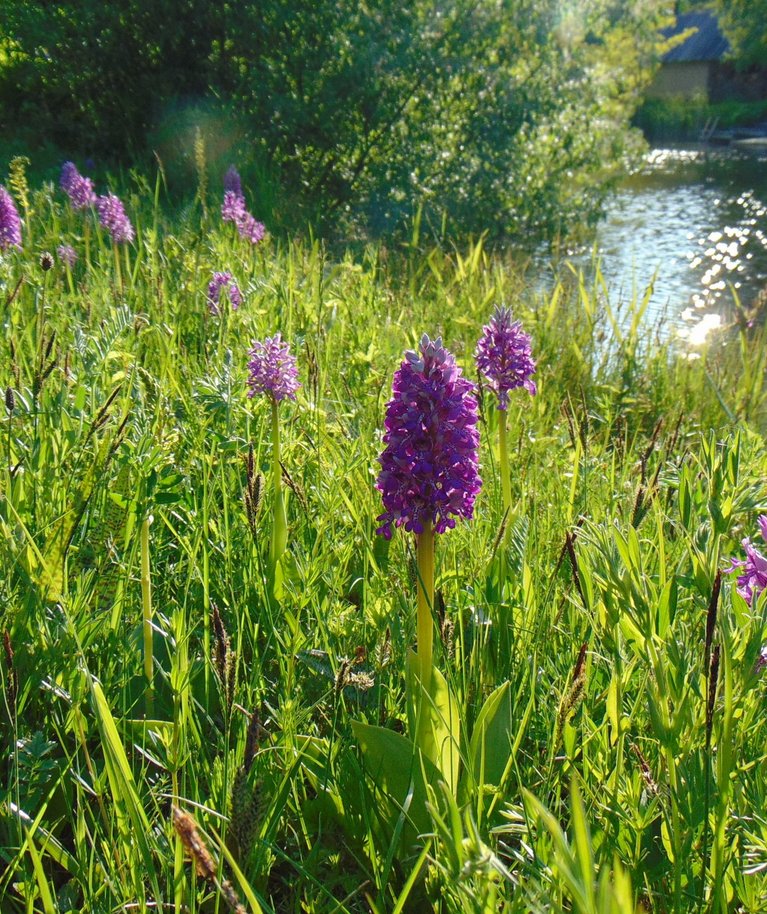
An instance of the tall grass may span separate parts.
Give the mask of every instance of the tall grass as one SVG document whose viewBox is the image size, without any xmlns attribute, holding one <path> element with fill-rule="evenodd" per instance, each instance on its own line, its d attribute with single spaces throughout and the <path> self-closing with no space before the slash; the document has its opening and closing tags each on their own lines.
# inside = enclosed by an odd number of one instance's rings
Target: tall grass
<svg viewBox="0 0 767 914">
<path fill-rule="evenodd" d="M 709 644 L 706 635 L 715 581 L 767 505 L 763 378 L 764 332 L 741 331 L 691 361 L 644 321 L 642 299 L 615 303 L 599 274 L 593 284 L 567 270 L 551 291 L 536 294 L 510 263 L 476 245 L 466 252 L 370 249 L 331 259 L 318 242 L 270 240 L 254 250 L 198 209 L 167 216 L 147 182 L 130 199 L 138 240 L 115 260 L 111 246 L 46 187 L 30 194 L 25 251 L 0 261 L 4 387 L 0 516 L 0 627 L 4 633 L 0 815 L 0 909 L 4 912 L 220 911 L 239 902 L 249 911 L 286 912 L 758 911 L 767 909 L 767 728 L 757 660 L 767 636 L 766 601 L 747 607 L 724 576 Z M 405 778 L 407 801 L 398 809 L 365 768 L 350 727 L 355 720 L 403 730 L 406 656 L 415 639 L 415 558 L 405 537 L 376 538 L 376 461 L 392 372 L 423 331 L 442 336 L 472 377 L 475 341 L 495 302 L 511 304 L 534 339 L 539 395 L 511 403 L 509 427 L 513 519 L 505 537 L 491 401 L 482 404 L 483 487 L 474 520 L 441 537 L 436 570 L 436 658 L 456 699 L 466 740 L 490 727 L 478 710 L 493 691 L 509 724 L 463 749 L 464 788 L 455 791 L 420 771 Z M 245 397 L 247 344 L 278 330 L 298 354 L 303 389 L 285 409 L 282 462 L 289 530 L 280 596 L 269 585 L 270 512 L 257 504 L 271 456 L 269 404 Z M 239 311 L 212 318 L 204 301 L 207 281 L 218 268 L 232 271 L 247 299 Z M 45 278 L 36 257 L 66 240 L 82 255 L 70 276 L 60 265 Z M 217 874 L 188 859 L 190 829 L 173 831 L 173 806 L 189 816 Z"/>
</svg>

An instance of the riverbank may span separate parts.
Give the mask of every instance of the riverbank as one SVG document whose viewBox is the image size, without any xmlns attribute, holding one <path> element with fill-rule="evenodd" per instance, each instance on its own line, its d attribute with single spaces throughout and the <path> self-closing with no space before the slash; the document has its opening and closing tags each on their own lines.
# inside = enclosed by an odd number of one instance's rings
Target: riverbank
<svg viewBox="0 0 767 914">
<path fill-rule="evenodd" d="M 731 134 L 737 136 L 739 131 L 759 130 L 767 120 L 767 100 L 751 101 L 730 101 L 711 103 L 702 95 L 690 97 L 675 96 L 647 98 L 636 113 L 633 122 L 644 134 L 650 144 L 654 146 L 671 146 L 696 144 L 716 130 L 725 141 Z"/>
</svg>

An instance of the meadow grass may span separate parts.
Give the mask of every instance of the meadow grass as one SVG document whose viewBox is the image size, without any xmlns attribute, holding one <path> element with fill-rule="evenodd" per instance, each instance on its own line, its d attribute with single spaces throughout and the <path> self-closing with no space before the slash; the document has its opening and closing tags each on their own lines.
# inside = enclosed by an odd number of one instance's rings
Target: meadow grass
<svg viewBox="0 0 767 914">
<path fill-rule="evenodd" d="M 615 302 L 598 272 L 591 282 L 565 267 L 553 289 L 538 293 L 510 259 L 474 245 L 461 252 L 379 246 L 331 256 L 318 241 L 269 239 L 254 249 L 199 202 L 172 217 L 162 213 L 160 187 L 137 178 L 126 204 L 138 230 L 135 244 L 114 249 L 89 215 L 75 214 L 50 186 L 27 194 L 24 249 L 0 260 L 2 384 L 8 389 L 0 427 L 0 628 L 4 638 L 0 809 L 0 909 L 4 912 L 222 911 L 239 904 L 252 912 L 662 912 L 767 910 L 767 730 L 760 652 L 767 638 L 767 600 L 748 606 L 723 571 L 767 507 L 763 330 L 734 329 L 694 360 L 643 318 L 648 296 Z M 460 784 L 450 787 L 425 766 L 404 773 L 403 794 L 368 769 L 351 725 L 362 722 L 406 732 L 405 667 L 415 636 L 416 577 L 412 539 L 399 530 L 390 543 L 375 534 L 381 503 L 374 486 L 392 372 L 424 332 L 442 337 L 472 379 L 475 342 L 495 303 L 510 304 L 533 338 L 538 395 L 517 391 L 509 411 L 512 509 L 504 532 L 495 411 L 488 393 L 481 395 L 482 490 L 472 520 L 437 538 L 435 656 L 458 708 Z M 270 404 L 246 397 L 247 349 L 278 330 L 292 344 L 303 385 L 296 403 L 281 404 L 282 463 L 289 532 L 279 592 L 268 581 L 271 518 L 264 492 L 272 468 Z M 230 270 L 245 295 L 242 308 L 211 316 L 204 296 L 215 270 Z M 65 242 L 78 249 L 78 264 L 42 272 L 37 257 Z M 496 717 L 479 709 L 494 694 Z"/>
</svg>

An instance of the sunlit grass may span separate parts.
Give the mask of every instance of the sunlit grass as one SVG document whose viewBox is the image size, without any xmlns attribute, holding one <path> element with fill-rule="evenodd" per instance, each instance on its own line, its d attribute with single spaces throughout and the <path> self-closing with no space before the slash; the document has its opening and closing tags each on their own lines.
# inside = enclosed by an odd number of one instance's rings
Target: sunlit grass
<svg viewBox="0 0 767 914">
<path fill-rule="evenodd" d="M 170 217 L 160 207 L 159 183 L 125 194 L 138 238 L 116 258 L 98 228 L 47 190 L 31 192 L 25 251 L 0 261 L 2 385 L 10 390 L 1 423 L 0 581 L 3 660 L 0 909 L 10 912 L 225 911 L 224 879 L 249 910 L 322 912 L 725 911 L 767 907 L 765 683 L 755 671 L 767 624 L 764 600 L 749 608 L 724 575 L 712 645 L 720 658 L 713 706 L 705 636 L 716 578 L 767 506 L 762 330 L 734 336 L 689 362 L 641 319 L 645 301 L 614 302 L 599 275 L 592 284 L 566 270 L 553 290 L 539 295 L 505 259 L 475 246 L 464 252 L 376 248 L 331 258 L 317 242 L 268 240 L 254 249 L 198 208 Z M 351 730 L 354 722 L 406 730 L 405 665 L 415 638 L 416 570 L 408 536 L 375 537 L 380 501 L 374 484 L 392 372 L 423 332 L 442 336 L 472 379 L 475 342 L 495 303 L 509 304 L 533 338 L 539 395 L 511 397 L 507 435 L 513 512 L 504 534 L 496 410 L 489 395 L 481 402 L 483 488 L 473 519 L 440 538 L 435 574 L 435 662 L 455 696 L 460 717 L 462 786 L 454 791 L 415 771 L 406 812 L 377 791 Z M 280 416 L 288 536 L 279 595 L 270 584 L 271 510 L 254 488 L 271 470 L 271 404 L 247 398 L 247 348 L 279 330 L 297 355 L 302 389 Z M 218 882 L 197 876 L 171 819 L 173 805 L 193 816 L 218 871 Z M 211 316 L 206 287 L 215 270 L 231 271 L 246 299 L 239 310 Z M 471 740 L 484 699 L 505 683 L 498 696 L 508 720 L 482 753 Z M 42 274 L 37 255 L 64 242 L 76 246 L 79 262 Z"/>
</svg>

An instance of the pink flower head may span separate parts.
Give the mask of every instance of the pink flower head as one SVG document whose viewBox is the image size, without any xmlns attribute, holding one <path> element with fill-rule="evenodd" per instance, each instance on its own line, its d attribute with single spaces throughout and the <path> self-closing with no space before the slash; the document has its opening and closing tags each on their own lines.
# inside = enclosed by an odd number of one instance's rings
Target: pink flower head
<svg viewBox="0 0 767 914">
<path fill-rule="evenodd" d="M 211 314 L 218 315 L 220 312 L 219 308 L 222 296 L 228 297 L 233 310 L 237 310 L 242 302 L 242 296 L 239 288 L 229 272 L 215 272 L 208 286 L 208 303 Z"/>
<path fill-rule="evenodd" d="M 250 354 L 248 385 L 250 389 L 248 394 L 251 398 L 260 393 L 267 393 L 276 403 L 286 398 L 296 400 L 295 393 L 301 386 L 297 379 L 297 365 L 295 357 L 289 353 L 289 344 L 282 342 L 279 331 L 273 338 L 266 338 L 263 342 L 254 341 Z"/>
<path fill-rule="evenodd" d="M 221 214 L 223 221 L 238 224 L 247 214 L 244 197 L 232 191 L 227 191 L 224 195 L 224 200 L 221 209 Z"/>
<path fill-rule="evenodd" d="M 115 194 L 110 193 L 97 197 L 96 206 L 100 223 L 111 236 L 115 243 L 130 242 L 134 240 L 135 234 L 132 224 L 126 214 L 121 200 Z"/>
<path fill-rule="evenodd" d="M 0 252 L 12 247 L 22 248 L 21 223 L 19 215 L 12 197 L 5 187 L 0 186 Z"/>
<path fill-rule="evenodd" d="M 440 533 L 455 526 L 455 517 L 471 518 L 473 505 L 482 483 L 478 471 L 477 403 L 474 384 L 464 378 L 451 353 L 443 347 L 440 337 L 432 342 L 425 333 L 421 340 L 419 353 L 408 351 L 393 379 L 392 396 L 386 408 L 384 443 L 386 447 L 379 459 L 381 467 L 376 486 L 381 493 L 385 512 L 377 518 L 382 523 L 377 532 L 388 539 L 392 536 L 392 525 L 417 533 L 422 532 L 427 521 L 433 523 L 435 532 Z"/>
<path fill-rule="evenodd" d="M 244 239 L 255 245 L 262 241 L 265 236 L 265 226 L 257 220 L 250 213 L 245 212 L 237 222 L 237 229 L 240 236 Z"/>
<path fill-rule="evenodd" d="M 737 579 L 737 591 L 750 605 L 767 585 L 767 559 L 751 543 L 750 538 L 746 538 L 741 542 L 746 554 L 746 560 L 732 559 L 731 567 L 727 570 L 728 574 L 743 568 Z M 767 515 L 761 515 L 758 520 L 762 538 L 767 542 Z"/>
<path fill-rule="evenodd" d="M 93 181 L 89 178 L 82 176 L 72 161 L 63 164 L 60 179 L 60 185 L 69 198 L 72 208 L 76 210 L 83 209 L 97 202 Z"/>
<path fill-rule="evenodd" d="M 66 244 L 58 245 L 57 252 L 60 260 L 70 269 L 72 269 L 77 260 L 77 253 L 71 245 Z"/>
<path fill-rule="evenodd" d="M 496 306 L 493 316 L 488 324 L 484 326 L 482 335 L 478 342 L 475 355 L 478 370 L 487 379 L 489 387 L 495 392 L 498 398 L 498 409 L 507 410 L 510 390 L 523 386 L 533 395 L 538 391 L 535 384 L 530 378 L 537 368 L 531 353 L 531 340 L 528 334 L 523 331 L 520 322 L 513 320 L 511 309 Z"/>
</svg>

